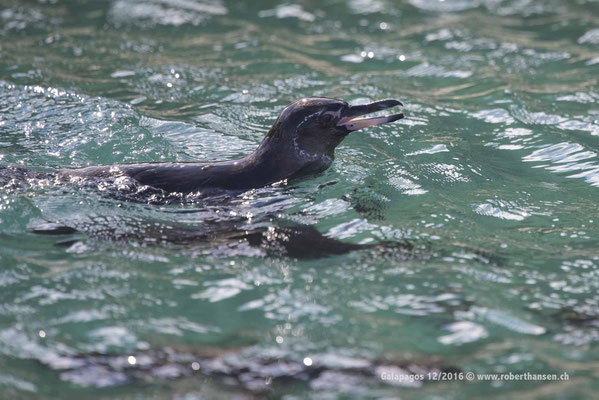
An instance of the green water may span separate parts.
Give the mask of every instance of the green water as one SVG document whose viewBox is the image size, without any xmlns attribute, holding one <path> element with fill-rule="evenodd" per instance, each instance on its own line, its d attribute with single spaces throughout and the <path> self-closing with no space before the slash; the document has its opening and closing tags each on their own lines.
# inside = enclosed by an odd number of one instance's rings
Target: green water
<svg viewBox="0 0 599 400">
<path fill-rule="evenodd" d="M 197 204 L 158 206 L 120 202 L 87 192 L 49 186 L 1 190 L 0 204 L 0 398 L 226 398 L 230 397 L 460 399 L 480 398 L 557 399 L 597 398 L 599 348 L 599 157 L 599 5 L 598 1 L 504 0 L 332 0 L 292 2 L 203 0 L 28 1 L 4 0 L 0 3 L 0 165 L 40 169 L 140 161 L 228 159 L 251 153 L 283 107 L 302 96 L 328 96 L 357 103 L 392 97 L 404 101 L 406 120 L 351 134 L 337 150 L 334 165 L 321 176 L 283 187 L 267 188 L 241 196 L 225 211 Z M 74 383 L 43 363 L 64 354 L 125 354 L 167 346 L 232 351 L 246 361 L 263 355 L 298 362 L 309 356 L 317 366 L 350 360 L 435 360 L 468 373 L 569 373 L 569 381 L 426 382 L 414 387 L 394 386 L 373 377 L 306 379 L 277 384 L 270 392 L 256 392 L 224 378 L 203 375 L 101 388 Z M 406 262 L 382 253 L 363 251 L 306 261 L 261 254 L 225 244 L 143 246 L 123 240 L 107 240 L 92 234 L 96 230 L 174 223 L 195 228 L 206 218 L 218 219 L 217 210 L 249 220 L 269 214 L 311 225 L 328 236 L 353 243 L 407 240 L 426 251 Z M 57 238 L 31 234 L 30 225 L 42 219 L 83 229 L 72 246 L 56 246 Z"/>
</svg>

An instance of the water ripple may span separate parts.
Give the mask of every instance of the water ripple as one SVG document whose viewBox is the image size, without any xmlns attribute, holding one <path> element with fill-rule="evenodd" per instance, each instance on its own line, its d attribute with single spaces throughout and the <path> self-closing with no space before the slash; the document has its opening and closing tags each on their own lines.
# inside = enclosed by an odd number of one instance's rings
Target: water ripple
<svg viewBox="0 0 599 400">
<path fill-rule="evenodd" d="M 536 150 L 522 159 L 527 162 L 550 162 L 550 165 L 541 165 L 539 166 L 553 172 L 578 172 L 567 176 L 571 178 L 583 178 L 585 181 L 594 186 L 599 186 L 599 164 L 596 162 L 579 162 L 581 161 L 596 158 L 597 153 L 587 150 L 582 146 L 576 143 L 563 142 Z"/>
<path fill-rule="evenodd" d="M 282 397 L 397 397 L 396 388 L 355 372 L 403 371 L 403 363 L 377 364 L 378 360 L 445 357 L 465 372 L 474 365 L 480 372 L 571 371 L 577 385 L 552 387 L 556 397 L 594 398 L 593 360 L 599 358 L 597 245 L 599 217 L 596 202 L 599 179 L 598 40 L 595 1 L 509 0 L 253 2 L 222 0 L 115 0 L 100 2 L 5 0 L 0 15 L 0 167 L 46 168 L 123 162 L 235 158 L 254 149 L 284 106 L 303 96 L 336 97 L 355 104 L 393 97 L 404 102 L 404 121 L 350 134 L 337 149 L 335 163 L 324 173 L 299 182 L 259 189 L 212 203 L 193 198 L 182 204 L 140 204 L 101 196 L 108 190 L 133 188 L 128 181 L 104 182 L 92 190 L 41 183 L 24 189 L 2 188 L 0 195 L 0 387 L 13 397 L 87 396 L 96 393 L 87 386 L 126 384 L 110 393 L 117 398 L 140 397 L 139 384 L 129 381 L 134 371 L 161 383 L 152 386 L 156 397 L 197 397 L 178 368 L 150 360 L 166 343 L 177 354 L 212 353 L 197 373 L 212 380 L 220 397 L 261 397 L 266 384 Z M 237 241 L 246 230 L 262 232 L 287 223 L 302 223 L 326 236 L 354 244 L 384 242 L 384 249 L 302 260 Z M 520 380 L 495 391 L 485 385 L 471 389 L 480 397 L 539 397 L 538 386 Z M 447 397 L 446 387 L 432 382 L 411 386 L 415 396 Z M 74 227 L 79 233 L 43 237 L 30 231 L 44 225 Z M 104 366 L 81 364 L 97 351 L 115 354 Z M 411 244 L 419 257 L 406 257 L 387 242 Z M 299 385 L 278 384 L 273 377 L 287 374 L 301 376 Z M 180 241 L 200 233 L 210 238 L 201 243 Z M 128 368 L 132 354 L 139 368 Z M 157 202 L 156 193 L 147 193 L 147 200 Z M 312 245 L 300 242 L 298 254 Z M 218 373 L 203 375 L 211 364 Z M 190 372 L 186 359 L 178 366 Z M 1 168 L 6 178 L 15 170 Z"/>
<path fill-rule="evenodd" d="M 149 1 L 127 0 L 118 0 L 113 2 L 109 15 L 115 25 L 135 24 L 145 28 L 147 28 L 157 25 L 164 25 L 179 26 L 185 24 L 198 25 L 202 23 L 212 15 L 225 15 L 228 9 L 218 0 L 153 0 Z"/>
</svg>

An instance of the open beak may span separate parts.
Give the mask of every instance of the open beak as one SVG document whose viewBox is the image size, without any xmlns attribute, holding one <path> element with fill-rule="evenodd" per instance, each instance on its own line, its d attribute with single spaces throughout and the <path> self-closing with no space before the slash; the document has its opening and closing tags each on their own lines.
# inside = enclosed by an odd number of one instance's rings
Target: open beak
<svg viewBox="0 0 599 400">
<path fill-rule="evenodd" d="M 353 131 L 368 127 L 396 121 L 400 119 L 404 118 L 404 114 L 400 113 L 387 116 L 375 117 L 361 117 L 361 116 L 394 107 L 399 105 L 403 106 L 403 104 L 396 100 L 383 100 L 364 105 L 351 106 L 344 112 L 344 116 L 338 121 L 337 126 L 345 128 L 348 131 Z"/>
</svg>

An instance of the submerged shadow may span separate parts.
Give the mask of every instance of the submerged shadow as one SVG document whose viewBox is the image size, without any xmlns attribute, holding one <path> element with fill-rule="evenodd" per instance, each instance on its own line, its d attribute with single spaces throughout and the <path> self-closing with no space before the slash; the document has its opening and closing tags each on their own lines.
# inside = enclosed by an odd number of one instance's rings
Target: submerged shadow
<svg viewBox="0 0 599 400">
<path fill-rule="evenodd" d="M 82 239 L 73 236 L 82 233 L 91 237 L 111 241 L 122 241 L 145 245 L 208 246 L 214 248 L 227 247 L 234 253 L 233 249 L 250 248 L 258 251 L 258 255 L 276 257 L 289 257 L 300 260 L 316 259 L 343 254 L 360 250 L 369 250 L 392 256 L 396 259 L 408 260 L 417 256 L 418 251 L 410 242 L 388 242 L 360 244 L 346 242 L 325 236 L 312 226 L 288 221 L 276 220 L 249 225 L 227 220 L 223 221 L 209 221 L 196 228 L 171 224 L 167 225 L 150 223 L 144 224 L 137 222 L 135 228 L 124 233 L 119 227 L 105 226 L 101 228 L 79 230 L 72 227 L 45 221 L 36 221 L 29 226 L 33 233 L 60 237 L 56 244 L 60 246 L 69 247 Z"/>
</svg>

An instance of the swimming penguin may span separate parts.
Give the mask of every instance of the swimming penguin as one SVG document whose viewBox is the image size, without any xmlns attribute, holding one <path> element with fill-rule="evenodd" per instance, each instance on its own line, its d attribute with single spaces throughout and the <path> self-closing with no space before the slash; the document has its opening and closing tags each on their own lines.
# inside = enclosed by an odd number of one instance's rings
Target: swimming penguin
<svg viewBox="0 0 599 400">
<path fill-rule="evenodd" d="M 330 166 L 334 158 L 334 150 L 350 132 L 368 127 L 395 121 L 405 117 L 402 113 L 387 116 L 361 117 L 365 115 L 403 104 L 396 100 L 385 100 L 363 105 L 350 106 L 344 101 L 326 98 L 303 98 L 286 107 L 279 116 L 258 148 L 248 156 L 236 160 L 212 162 L 176 162 L 142 163 L 96 166 L 74 169 L 62 169 L 57 172 L 58 177 L 70 179 L 74 178 L 95 179 L 127 177 L 138 183 L 170 193 L 180 193 L 211 192 L 217 190 L 243 191 L 264 186 L 287 179 L 292 179 L 324 171 Z"/>
</svg>

